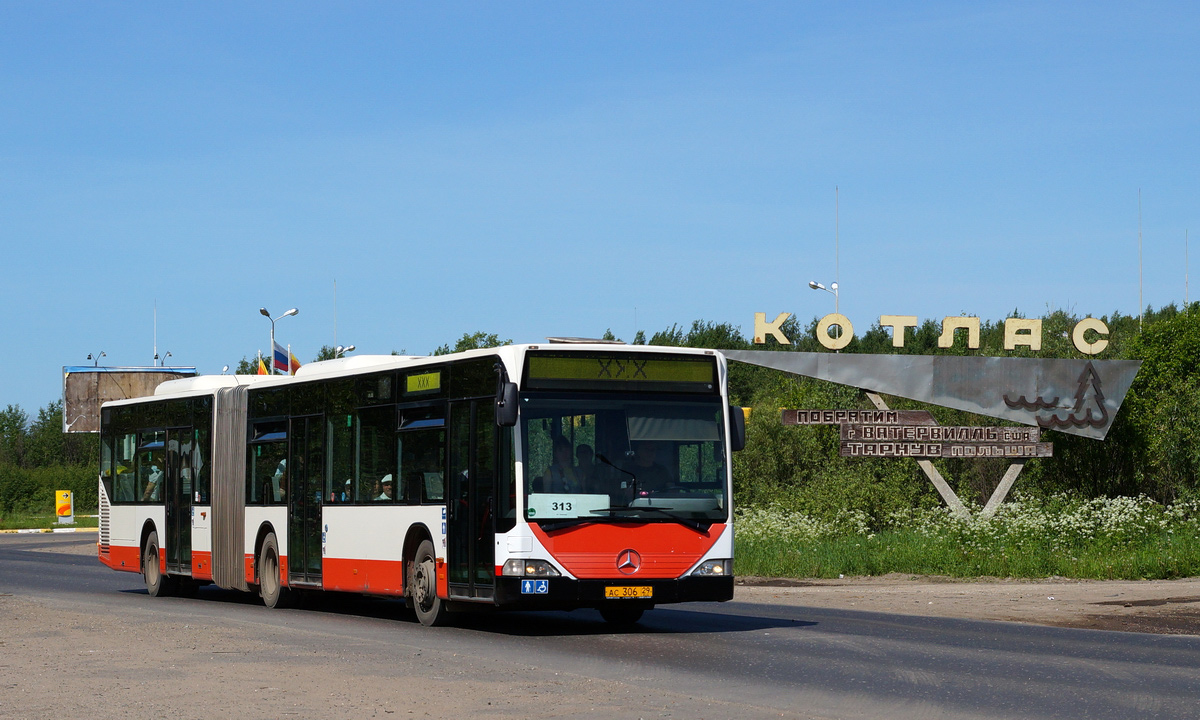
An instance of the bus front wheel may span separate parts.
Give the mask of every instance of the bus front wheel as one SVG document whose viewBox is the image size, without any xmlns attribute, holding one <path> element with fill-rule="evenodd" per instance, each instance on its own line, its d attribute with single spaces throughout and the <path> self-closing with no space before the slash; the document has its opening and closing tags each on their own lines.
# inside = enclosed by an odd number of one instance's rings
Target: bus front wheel
<svg viewBox="0 0 1200 720">
<path fill-rule="evenodd" d="M 260 595 L 265 605 L 271 608 L 278 608 L 285 607 L 289 598 L 289 592 L 287 588 L 282 587 L 280 576 L 280 564 L 277 539 L 274 533 L 269 533 L 264 540 L 259 555 L 258 569 L 260 590 Z"/>
<path fill-rule="evenodd" d="M 142 570 L 148 593 L 152 597 L 171 596 L 175 588 L 175 580 L 162 572 L 160 560 L 160 547 L 156 531 L 151 531 L 147 539 L 143 554 Z"/>
<path fill-rule="evenodd" d="M 445 600 L 437 596 L 436 563 L 433 543 L 425 539 L 419 545 L 410 567 L 409 578 L 409 595 L 412 605 L 419 620 L 424 626 L 438 626 L 446 623 L 448 614 Z"/>
</svg>

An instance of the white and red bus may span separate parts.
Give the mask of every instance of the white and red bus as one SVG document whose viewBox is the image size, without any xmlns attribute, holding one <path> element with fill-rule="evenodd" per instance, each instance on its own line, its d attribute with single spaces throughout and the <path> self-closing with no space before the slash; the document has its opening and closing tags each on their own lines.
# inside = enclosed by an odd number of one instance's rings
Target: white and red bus
<svg viewBox="0 0 1200 720">
<path fill-rule="evenodd" d="M 424 625 L 442 624 L 449 612 L 476 604 L 521 609 L 596 608 L 610 622 L 631 623 L 656 604 L 731 599 L 733 543 L 730 452 L 744 445 L 744 415 L 728 403 L 725 357 L 711 350 L 588 343 L 504 346 L 437 357 L 362 356 L 308 364 L 292 376 L 204 376 L 164 382 L 151 397 L 106 403 L 102 408 L 99 558 L 112 569 L 142 573 L 151 596 L 188 592 L 204 584 L 260 593 L 267 606 L 280 606 L 296 591 L 324 590 L 406 598 Z"/>
</svg>

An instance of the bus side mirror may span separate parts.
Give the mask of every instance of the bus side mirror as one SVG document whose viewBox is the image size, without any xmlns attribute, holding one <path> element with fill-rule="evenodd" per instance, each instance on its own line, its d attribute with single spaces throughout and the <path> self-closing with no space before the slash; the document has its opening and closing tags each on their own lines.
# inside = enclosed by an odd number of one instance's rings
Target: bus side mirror
<svg viewBox="0 0 1200 720">
<path fill-rule="evenodd" d="M 731 451 L 736 452 L 741 450 L 745 447 L 746 441 L 746 433 L 745 414 L 742 407 L 735 406 L 729 406 L 728 410 L 729 415 L 731 446 Z"/>
<path fill-rule="evenodd" d="M 516 425 L 518 412 L 518 389 L 516 384 L 512 382 L 503 382 L 499 387 L 496 398 L 495 421 L 498 426 L 505 427 L 511 427 Z"/>
</svg>

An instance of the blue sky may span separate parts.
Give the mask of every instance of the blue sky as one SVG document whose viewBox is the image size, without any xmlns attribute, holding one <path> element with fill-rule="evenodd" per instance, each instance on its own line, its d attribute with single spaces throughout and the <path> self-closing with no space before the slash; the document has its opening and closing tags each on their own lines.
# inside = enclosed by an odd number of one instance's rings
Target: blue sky
<svg viewBox="0 0 1200 720">
<path fill-rule="evenodd" d="M 277 324 L 278 337 L 306 362 L 325 344 L 336 341 L 367 353 L 423 353 L 479 329 L 526 343 L 554 335 L 632 335 L 702 319 L 740 324 L 750 335 L 754 312 L 795 312 L 803 321 L 832 311 L 833 297 L 806 287 L 835 277 L 835 187 L 839 188 L 841 310 L 862 330 L 885 314 L 1002 316 L 1062 307 L 1080 313 L 1138 312 L 1138 192 L 1142 196 L 1145 302 L 1155 307 L 1184 300 L 1184 231 L 1199 235 L 1200 13 L 1193 4 L 897 3 L 96 3 L 0 2 L 0 237 L 5 269 L 0 298 L 0 402 L 34 410 L 61 395 L 60 369 L 103 349 L 112 365 L 147 365 L 153 353 L 155 306 L 159 352 L 210 373 L 266 347 L 270 327 L 257 308 L 301 311 Z"/>
</svg>

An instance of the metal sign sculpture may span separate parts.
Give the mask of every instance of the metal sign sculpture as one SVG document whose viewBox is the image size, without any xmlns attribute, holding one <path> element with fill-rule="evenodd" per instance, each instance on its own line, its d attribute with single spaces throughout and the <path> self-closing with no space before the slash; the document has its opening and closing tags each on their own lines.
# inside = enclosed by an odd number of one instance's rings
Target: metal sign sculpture
<svg viewBox="0 0 1200 720">
<path fill-rule="evenodd" d="M 980 515 L 992 515 L 1004 500 L 1028 458 L 1052 456 L 1052 443 L 1039 442 L 1042 428 L 1103 440 L 1141 364 L 1135 360 L 1112 361 L 994 357 L 829 354 L 800 352 L 723 350 L 728 359 L 864 389 L 877 410 L 783 410 L 782 423 L 796 425 L 841 424 L 840 455 L 851 457 L 913 457 L 955 514 L 968 519 L 970 513 L 930 460 L 934 458 L 1004 458 L 1013 460 Z M 939 427 L 927 411 L 891 411 L 878 394 L 882 393 L 1020 423 L 1033 428 L 967 427 Z"/>
<path fill-rule="evenodd" d="M 729 359 L 863 389 L 1024 424 L 1102 440 L 1106 436 L 1141 364 L 1138 360 L 1045 359 L 1001 357 L 886 355 L 864 355 L 778 351 L 726 350 L 721 352 Z"/>
</svg>

